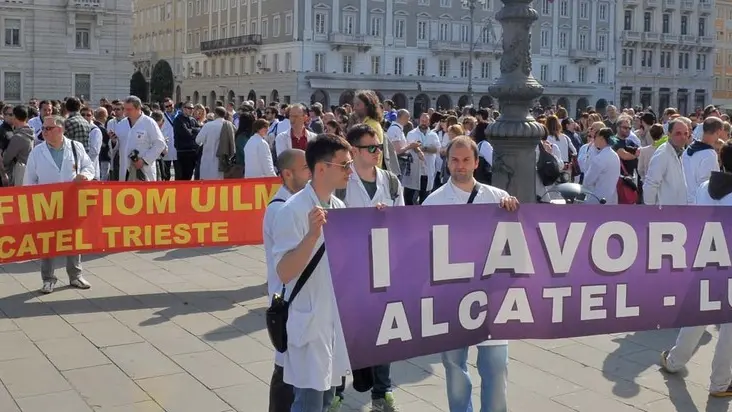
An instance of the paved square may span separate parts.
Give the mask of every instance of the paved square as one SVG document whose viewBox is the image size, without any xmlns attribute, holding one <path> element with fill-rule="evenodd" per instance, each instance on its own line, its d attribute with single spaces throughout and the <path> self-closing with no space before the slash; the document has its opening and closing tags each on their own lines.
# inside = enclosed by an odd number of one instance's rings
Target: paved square
<svg viewBox="0 0 732 412">
<path fill-rule="evenodd" d="M 265 332 L 263 314 L 267 304 L 264 255 L 261 247 L 178 249 L 174 250 L 84 257 L 84 274 L 94 287 L 84 292 L 64 287 L 45 297 L 37 292 L 40 282 L 38 261 L 0 265 L 0 412 L 83 412 L 87 411 L 134 412 L 266 412 L 273 355 Z M 710 327 L 688 369 L 679 376 L 663 375 L 657 365 L 660 350 L 673 346 L 677 330 L 650 331 L 547 341 L 515 341 L 510 343 L 509 404 L 511 412 L 623 412 L 630 411 L 667 412 L 725 412 L 731 409 L 728 401 L 709 398 L 707 390 L 717 329 Z M 396 397 L 405 412 L 447 411 L 443 369 L 437 354 L 401 362 L 392 367 Z M 345 411 L 369 411 L 369 395 L 347 390 Z M 477 409 L 479 389 L 476 385 L 474 396 Z M 471 364 L 475 364 L 475 351 L 471 351 Z M 65 278 L 61 268 L 56 275 Z M 477 370 L 471 369 L 477 383 Z"/>
</svg>

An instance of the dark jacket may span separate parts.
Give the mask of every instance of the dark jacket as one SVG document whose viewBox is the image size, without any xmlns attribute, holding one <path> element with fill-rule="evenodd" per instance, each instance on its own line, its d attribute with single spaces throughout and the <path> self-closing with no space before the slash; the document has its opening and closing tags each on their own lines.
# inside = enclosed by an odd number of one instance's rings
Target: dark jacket
<svg viewBox="0 0 732 412">
<path fill-rule="evenodd" d="M 106 128 L 102 123 L 95 120 L 94 123 L 101 131 L 103 140 L 102 145 L 100 150 L 99 159 L 100 162 L 107 162 L 111 161 L 110 154 L 110 144 L 109 142 L 110 138 L 108 132 Z"/>
<path fill-rule="evenodd" d="M 195 140 L 196 137 L 200 129 L 197 122 L 193 117 L 187 116 L 184 114 L 180 114 L 173 120 L 174 138 L 174 145 L 177 152 L 192 151 L 198 151 L 198 145 Z"/>
<path fill-rule="evenodd" d="M 5 171 L 10 171 L 15 163 L 19 163 L 26 164 L 30 153 L 33 148 L 34 142 L 34 131 L 28 126 L 15 129 L 13 136 L 3 154 L 3 166 Z"/>
<path fill-rule="evenodd" d="M 7 149 L 10 139 L 13 134 L 13 129 L 9 122 L 5 121 L 0 126 L 0 151 L 4 151 Z"/>
</svg>

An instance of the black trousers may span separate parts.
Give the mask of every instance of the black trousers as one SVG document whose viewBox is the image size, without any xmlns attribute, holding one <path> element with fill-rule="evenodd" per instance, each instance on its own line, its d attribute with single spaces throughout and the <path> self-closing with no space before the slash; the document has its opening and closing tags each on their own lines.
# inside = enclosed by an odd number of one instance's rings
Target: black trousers
<svg viewBox="0 0 732 412">
<path fill-rule="evenodd" d="M 176 160 L 174 165 L 175 177 L 175 181 L 189 181 L 193 178 L 194 170 L 196 165 L 197 155 L 197 151 L 182 151 L 177 153 L 178 160 Z"/>
<path fill-rule="evenodd" d="M 294 390 L 292 386 L 283 381 L 283 367 L 275 365 L 270 385 L 269 402 L 269 412 L 290 412 L 294 398 Z"/>
<path fill-rule="evenodd" d="M 404 195 L 405 205 L 421 205 L 430 193 L 427 189 L 427 182 L 428 184 L 427 176 L 420 176 L 420 190 L 416 190 L 404 187 Z"/>
</svg>

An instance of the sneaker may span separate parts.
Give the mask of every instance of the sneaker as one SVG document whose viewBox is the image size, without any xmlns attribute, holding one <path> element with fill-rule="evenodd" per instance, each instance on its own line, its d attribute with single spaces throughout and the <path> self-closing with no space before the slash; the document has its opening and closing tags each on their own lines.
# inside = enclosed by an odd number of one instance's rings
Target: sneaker
<svg viewBox="0 0 732 412">
<path fill-rule="evenodd" d="M 668 357 L 670 352 L 668 351 L 662 351 L 661 356 L 660 365 L 664 372 L 672 374 L 677 372 L 672 370 L 668 367 Z"/>
<path fill-rule="evenodd" d="M 710 396 L 718 398 L 721 398 L 732 397 L 732 385 L 726 389 L 726 390 L 718 392 L 710 392 Z"/>
<path fill-rule="evenodd" d="M 395 404 L 393 393 L 387 392 L 384 398 L 372 400 L 371 412 L 399 412 L 399 408 Z"/>
<path fill-rule="evenodd" d="M 55 285 L 56 281 L 44 281 L 42 287 L 40 291 L 45 294 L 49 294 L 53 292 L 54 290 Z"/>
<path fill-rule="evenodd" d="M 329 408 L 328 407 L 328 412 L 339 412 L 343 403 L 343 398 L 340 396 L 335 396 Z"/>
<path fill-rule="evenodd" d="M 84 276 L 80 276 L 75 279 L 70 281 L 70 285 L 76 288 L 81 289 L 89 289 L 91 288 L 91 284 L 82 277 Z"/>
</svg>

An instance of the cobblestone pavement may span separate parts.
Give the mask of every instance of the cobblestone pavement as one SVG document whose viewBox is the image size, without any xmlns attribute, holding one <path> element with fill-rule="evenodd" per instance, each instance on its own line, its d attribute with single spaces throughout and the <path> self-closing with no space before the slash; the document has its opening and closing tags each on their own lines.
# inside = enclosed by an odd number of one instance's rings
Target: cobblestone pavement
<svg viewBox="0 0 732 412">
<path fill-rule="evenodd" d="M 83 272 L 94 288 L 85 292 L 62 287 L 47 297 L 37 293 L 40 283 L 38 262 L 0 265 L 0 412 L 78 412 L 91 411 L 118 412 L 183 412 L 266 411 L 273 356 L 264 327 L 263 313 L 266 306 L 264 253 L 260 246 L 223 249 L 191 249 L 85 257 Z M 729 411 L 729 403 L 723 400 L 710 400 L 706 390 L 717 329 L 710 327 L 686 374 L 666 377 L 658 368 L 659 351 L 672 345 L 677 331 L 665 330 L 546 341 L 516 341 L 510 343 L 510 411 L 566 412 L 570 411 L 611 412 Z M 397 399 L 406 412 L 447 411 L 443 369 L 437 355 L 397 363 L 392 369 Z M 369 396 L 348 390 L 346 411 L 368 411 Z M 63 268 L 56 273 L 63 280 Z"/>
</svg>

